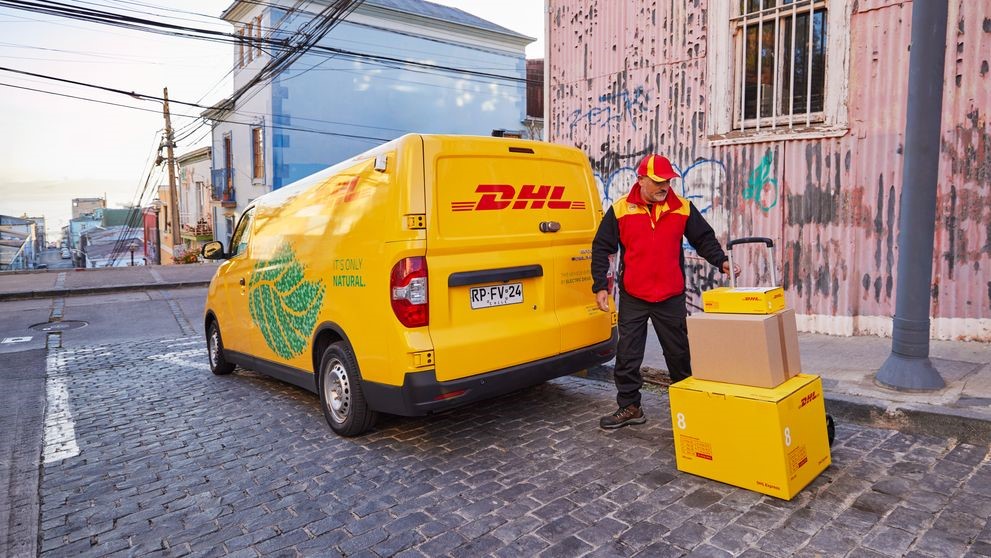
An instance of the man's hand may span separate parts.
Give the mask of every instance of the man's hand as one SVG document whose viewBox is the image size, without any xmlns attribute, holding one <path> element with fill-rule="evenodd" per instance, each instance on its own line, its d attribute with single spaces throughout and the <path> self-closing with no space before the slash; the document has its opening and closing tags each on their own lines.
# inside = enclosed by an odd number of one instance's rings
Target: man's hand
<svg viewBox="0 0 991 558">
<path fill-rule="evenodd" d="M 604 312 L 609 312 L 609 308 L 608 301 L 609 295 L 607 290 L 601 290 L 596 292 L 596 299 L 597 305 L 600 310 Z"/>
<path fill-rule="evenodd" d="M 741 268 L 737 265 L 733 265 L 733 271 L 734 277 L 738 277 L 741 272 Z M 729 273 L 729 262 L 728 260 L 723 263 L 722 268 L 722 273 Z"/>
</svg>

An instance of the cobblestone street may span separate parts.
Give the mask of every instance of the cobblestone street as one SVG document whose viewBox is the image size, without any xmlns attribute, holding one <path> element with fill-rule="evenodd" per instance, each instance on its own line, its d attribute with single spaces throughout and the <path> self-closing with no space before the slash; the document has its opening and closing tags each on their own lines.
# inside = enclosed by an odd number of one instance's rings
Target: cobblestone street
<svg viewBox="0 0 991 558">
<path fill-rule="evenodd" d="M 786 502 L 676 471 L 666 395 L 646 394 L 647 425 L 606 432 L 597 427 L 598 417 L 613 408 L 613 386 L 572 376 L 439 416 L 416 419 L 383 417 L 372 434 L 350 440 L 335 436 L 324 421 L 316 395 L 247 371 L 219 378 L 208 372 L 202 339 L 189 337 L 49 351 L 44 461 L 41 485 L 41 555 L 372 556 L 679 556 L 991 556 L 991 466 L 987 448 L 839 423 L 832 466 L 792 501 Z M 64 394 L 63 404 L 52 404 L 52 394 Z"/>
</svg>

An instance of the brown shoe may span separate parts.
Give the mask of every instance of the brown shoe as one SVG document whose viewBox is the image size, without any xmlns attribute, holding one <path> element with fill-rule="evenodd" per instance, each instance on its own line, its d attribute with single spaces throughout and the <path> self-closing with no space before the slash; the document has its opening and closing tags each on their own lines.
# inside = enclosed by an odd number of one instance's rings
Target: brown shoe
<svg viewBox="0 0 991 558">
<path fill-rule="evenodd" d="M 628 425 L 637 425 L 646 423 L 646 418 L 640 406 L 635 404 L 631 404 L 620 408 L 612 414 L 605 416 L 600 419 L 600 427 L 606 429 L 613 429 L 622 427 Z"/>
</svg>

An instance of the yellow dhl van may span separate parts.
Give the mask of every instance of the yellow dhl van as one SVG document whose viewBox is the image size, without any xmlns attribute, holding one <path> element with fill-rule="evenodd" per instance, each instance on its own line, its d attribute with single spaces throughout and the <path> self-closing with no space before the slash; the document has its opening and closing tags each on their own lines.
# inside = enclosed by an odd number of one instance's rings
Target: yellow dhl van
<svg viewBox="0 0 991 558">
<path fill-rule="evenodd" d="M 615 347 L 614 316 L 598 311 L 591 288 L 590 244 L 601 215 L 598 193 L 587 158 L 577 149 L 547 143 L 484 137 L 407 135 L 254 200 L 239 217 L 228 253 L 221 242 L 206 243 L 201 252 L 208 259 L 225 259 L 210 284 L 204 315 L 210 367 L 215 374 L 229 374 L 237 364 L 317 392 L 329 426 L 343 436 L 359 435 L 373 425 L 377 412 L 408 416 L 424 415 L 523 388 L 611 360 Z"/>
</svg>

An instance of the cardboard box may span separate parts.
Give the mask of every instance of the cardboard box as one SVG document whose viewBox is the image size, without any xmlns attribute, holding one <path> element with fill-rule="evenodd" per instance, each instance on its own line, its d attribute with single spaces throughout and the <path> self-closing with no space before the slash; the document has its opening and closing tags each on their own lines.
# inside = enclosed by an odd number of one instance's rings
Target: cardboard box
<svg viewBox="0 0 991 558">
<path fill-rule="evenodd" d="M 751 287 L 743 288 L 719 287 L 701 292 L 704 312 L 751 314 L 768 314 L 777 312 L 785 308 L 785 301 L 783 287 Z"/>
<path fill-rule="evenodd" d="M 764 315 L 703 313 L 689 316 L 687 322 L 693 376 L 699 379 L 768 388 L 774 388 L 801 371 L 801 366 L 794 310 L 789 309 L 773 314 Z"/>
<path fill-rule="evenodd" d="M 787 500 L 792 498 L 831 464 L 821 380 L 818 376 L 800 374 L 774 389 L 756 388 L 689 378 L 670 386 L 669 390 L 677 468 L 682 471 Z"/>
</svg>

